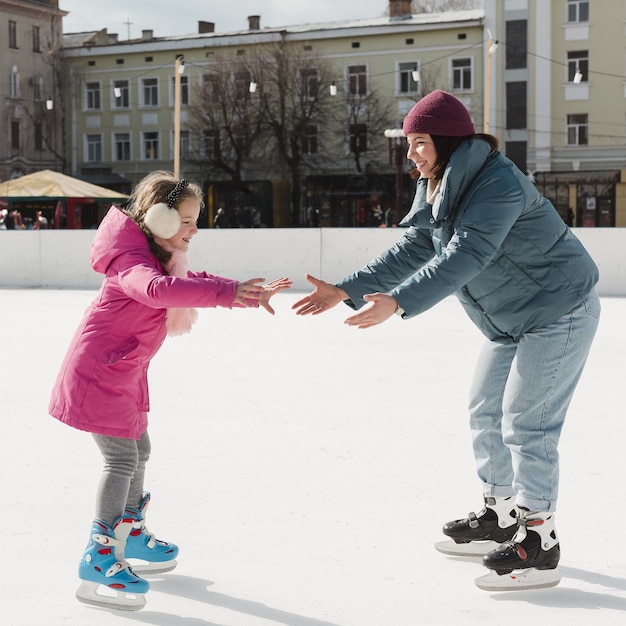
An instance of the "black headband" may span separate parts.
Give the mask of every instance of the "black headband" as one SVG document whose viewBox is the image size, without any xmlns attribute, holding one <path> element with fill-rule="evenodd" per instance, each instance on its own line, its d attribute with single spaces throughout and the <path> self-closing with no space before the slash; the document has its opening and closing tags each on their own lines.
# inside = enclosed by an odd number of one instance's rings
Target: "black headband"
<svg viewBox="0 0 626 626">
<path fill-rule="evenodd" d="M 180 196 L 183 190 L 188 187 L 189 183 L 186 179 L 182 179 L 178 182 L 177 182 L 174 188 L 168 195 L 166 199 L 166 204 L 170 209 L 174 207 L 180 200 Z"/>
</svg>

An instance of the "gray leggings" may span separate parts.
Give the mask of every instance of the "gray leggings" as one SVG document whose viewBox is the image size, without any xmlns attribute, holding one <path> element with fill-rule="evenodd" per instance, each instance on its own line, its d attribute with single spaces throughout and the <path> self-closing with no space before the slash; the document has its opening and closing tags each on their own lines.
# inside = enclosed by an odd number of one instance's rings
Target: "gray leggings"
<svg viewBox="0 0 626 626">
<path fill-rule="evenodd" d="M 145 467 L 150 455 L 151 445 L 147 430 L 139 440 L 128 439 L 92 434 L 94 439 L 104 458 L 104 467 L 98 487 L 96 497 L 96 505 L 95 518 L 111 525 L 123 515 L 126 505 L 137 509 L 141 500 L 144 485 Z"/>
</svg>

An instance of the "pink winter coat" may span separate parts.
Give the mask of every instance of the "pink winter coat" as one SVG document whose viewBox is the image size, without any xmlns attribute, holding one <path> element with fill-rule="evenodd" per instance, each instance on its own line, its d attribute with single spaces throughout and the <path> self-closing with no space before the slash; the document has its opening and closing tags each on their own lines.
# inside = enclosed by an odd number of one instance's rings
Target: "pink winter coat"
<svg viewBox="0 0 626 626">
<path fill-rule="evenodd" d="M 149 406 L 147 373 L 150 361 L 162 344 L 166 335 L 166 308 L 171 307 L 232 307 L 238 282 L 204 273 L 189 273 L 186 278 L 169 277 L 150 250 L 147 238 L 133 220 L 116 207 L 111 207 L 100 226 L 92 243 L 91 260 L 93 269 L 106 275 L 97 296 L 85 312 L 67 351 L 51 395 L 49 413 L 61 421 L 78 429 L 109 436 L 137 439 L 146 431 Z"/>
</svg>

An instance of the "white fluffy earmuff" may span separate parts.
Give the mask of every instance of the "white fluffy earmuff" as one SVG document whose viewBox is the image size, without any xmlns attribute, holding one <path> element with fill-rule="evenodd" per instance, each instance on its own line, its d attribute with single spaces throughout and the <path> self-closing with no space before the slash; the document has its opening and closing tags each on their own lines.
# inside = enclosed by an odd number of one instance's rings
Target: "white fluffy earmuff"
<svg viewBox="0 0 626 626">
<path fill-rule="evenodd" d="M 144 218 L 144 224 L 154 236 L 163 239 L 169 239 L 175 235 L 180 228 L 181 222 L 179 213 L 177 209 L 169 206 L 164 202 L 160 202 L 150 207 L 146 212 Z"/>
</svg>

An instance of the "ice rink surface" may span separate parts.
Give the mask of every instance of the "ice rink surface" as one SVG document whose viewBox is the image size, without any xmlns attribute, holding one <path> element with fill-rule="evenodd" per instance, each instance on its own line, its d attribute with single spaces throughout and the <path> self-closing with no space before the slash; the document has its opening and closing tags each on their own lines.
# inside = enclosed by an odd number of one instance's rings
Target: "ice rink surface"
<svg viewBox="0 0 626 626">
<path fill-rule="evenodd" d="M 298 318 L 290 307 L 303 293 L 287 292 L 274 298 L 275 318 L 260 310 L 203 310 L 191 335 L 168 339 L 150 369 L 152 457 L 148 467 L 146 488 L 152 493 L 147 525 L 158 537 L 180 545 L 179 565 L 173 572 L 152 578 L 146 609 L 131 613 L 87 607 L 74 599 L 77 566 L 88 537 L 102 460 L 90 436 L 57 422 L 46 414 L 50 390 L 71 335 L 95 291 L 0 290 L 4 331 L 0 337 L 2 435 L 0 439 L 1 512 L 0 623 L 4 626 L 88 626 L 135 624 L 166 626 L 387 626 L 543 624 L 576 626 L 624 624 L 626 619 L 625 476 L 626 298 L 604 298 L 599 332 L 568 417 L 561 440 L 561 486 L 557 522 L 562 551 L 561 584 L 553 589 L 489 594 L 476 588 L 473 579 L 486 572 L 478 562 L 443 556 L 433 549 L 443 523 L 481 508 L 481 491 L 474 471 L 466 407 L 467 389 L 481 338 L 453 297 L 412 321 L 393 318 L 371 330 L 356 330 L 341 323 L 350 312 L 343 304 L 322 316 Z"/>
</svg>

